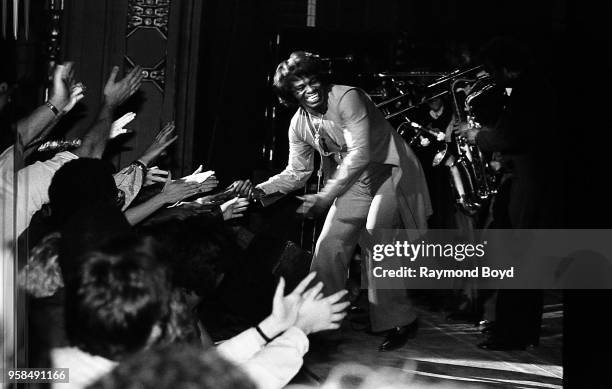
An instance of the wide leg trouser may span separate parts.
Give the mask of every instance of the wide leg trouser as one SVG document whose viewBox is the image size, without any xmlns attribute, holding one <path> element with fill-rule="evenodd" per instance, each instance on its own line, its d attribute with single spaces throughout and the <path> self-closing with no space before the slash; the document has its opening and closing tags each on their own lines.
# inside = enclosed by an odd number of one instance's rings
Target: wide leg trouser
<svg viewBox="0 0 612 389">
<path fill-rule="evenodd" d="M 365 241 L 366 229 L 383 228 L 400 228 L 401 224 L 397 194 L 392 181 L 390 165 L 372 164 L 354 185 L 336 200 L 330 209 L 316 245 L 311 270 L 317 272 L 317 278 L 324 282 L 324 294 L 329 295 L 345 288 L 348 275 L 349 265 L 357 244 Z M 412 323 L 417 318 L 413 305 L 405 289 L 378 289 L 377 281 L 372 275 L 372 254 L 367 245 L 361 243 L 362 253 L 362 271 L 367 274 L 368 288 L 368 298 L 370 305 L 370 320 L 373 331 L 382 331 Z"/>
</svg>

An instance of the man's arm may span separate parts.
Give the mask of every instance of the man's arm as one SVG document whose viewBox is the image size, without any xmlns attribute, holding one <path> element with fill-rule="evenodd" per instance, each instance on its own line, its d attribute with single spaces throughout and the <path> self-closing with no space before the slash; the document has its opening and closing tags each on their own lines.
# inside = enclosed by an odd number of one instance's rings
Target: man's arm
<svg viewBox="0 0 612 389">
<path fill-rule="evenodd" d="M 50 99 L 48 101 L 53 108 L 46 104 L 39 107 L 26 117 L 20 120 L 17 124 L 17 131 L 19 135 L 21 143 L 25 148 L 31 145 L 36 139 L 45 137 L 58 122 L 60 118 L 72 108 L 79 100 L 83 98 L 83 87 L 76 84 L 74 78 L 73 63 L 68 62 L 55 67 L 53 78 L 53 86 Z"/>
<path fill-rule="evenodd" d="M 104 90 L 104 99 L 103 104 L 96 121 L 90 128 L 85 135 L 82 140 L 81 146 L 72 152 L 79 157 L 101 158 L 107 143 L 112 125 L 114 110 L 138 90 L 142 82 L 143 76 L 141 67 L 137 66 L 126 76 L 121 81 L 115 81 L 120 67 L 115 66 L 112 70 L 109 78 L 106 83 Z"/>
<path fill-rule="evenodd" d="M 297 118 L 299 113 L 296 113 L 291 123 L 289 130 L 289 158 L 287 167 L 280 173 L 268 179 L 267 181 L 256 186 L 256 188 L 261 190 L 267 194 L 276 193 L 276 192 L 289 193 L 304 186 L 314 170 L 314 151 L 311 145 L 302 139 L 297 127 Z"/>
</svg>

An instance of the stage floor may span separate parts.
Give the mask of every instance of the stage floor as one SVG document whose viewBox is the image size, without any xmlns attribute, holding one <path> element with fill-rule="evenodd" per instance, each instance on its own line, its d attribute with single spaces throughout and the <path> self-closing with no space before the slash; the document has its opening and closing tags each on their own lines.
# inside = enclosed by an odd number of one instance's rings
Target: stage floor
<svg viewBox="0 0 612 389">
<path fill-rule="evenodd" d="M 445 313 L 420 307 L 420 328 L 416 338 L 411 340 L 402 349 L 391 352 L 380 353 L 376 349 L 383 339 L 379 336 L 371 335 L 359 330 L 355 324 L 346 323 L 336 342 L 331 345 L 327 342 L 325 347 L 313 343 L 311 350 L 306 356 L 305 365 L 313 374 L 323 379 L 328 376 L 332 367 L 340 363 L 358 363 L 373 367 L 392 367 L 400 369 L 411 377 L 413 385 L 420 383 L 437 383 L 446 388 L 476 387 L 481 388 L 562 388 L 562 329 L 563 305 L 555 295 L 546 297 L 547 303 L 544 309 L 541 343 L 539 347 L 523 351 L 502 352 L 481 350 L 475 345 L 485 338 L 474 325 L 447 321 Z"/>
</svg>

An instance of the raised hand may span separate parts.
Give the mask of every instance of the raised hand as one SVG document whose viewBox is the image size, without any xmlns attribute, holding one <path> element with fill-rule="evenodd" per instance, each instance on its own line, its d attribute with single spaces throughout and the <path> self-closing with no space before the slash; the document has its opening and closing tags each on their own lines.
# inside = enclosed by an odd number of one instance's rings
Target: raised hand
<svg viewBox="0 0 612 389">
<path fill-rule="evenodd" d="M 248 207 L 249 203 L 248 199 L 236 197 L 220 205 L 223 216 L 224 221 L 242 217 L 244 213 Z"/>
<path fill-rule="evenodd" d="M 143 76 L 141 67 L 137 66 L 120 81 L 116 81 L 119 70 L 119 66 L 114 66 L 104 88 L 105 104 L 111 107 L 115 107 L 121 104 L 136 92 L 139 88 L 142 82 Z"/>
<path fill-rule="evenodd" d="M 84 93 L 86 89 L 84 85 L 80 82 L 75 84 L 71 88 L 70 97 L 68 102 L 62 110 L 62 113 L 67 113 L 84 97 Z"/>
<path fill-rule="evenodd" d="M 71 95 L 72 91 L 75 86 L 73 62 L 65 62 L 67 63 L 60 64 L 55 67 L 53 77 L 53 86 L 49 100 L 59 111 L 63 111 L 71 101 Z"/>
<path fill-rule="evenodd" d="M 158 132 L 153 142 L 152 143 L 139 160 L 140 160 L 147 166 L 162 154 L 164 150 L 177 140 L 179 138 L 174 133 L 175 127 L 174 122 L 169 122 Z"/>
<path fill-rule="evenodd" d="M 285 280 L 281 277 L 276 289 L 273 299 L 273 307 L 271 315 L 260 324 L 260 328 L 270 337 L 273 337 L 293 326 L 296 322 L 302 301 L 302 294 L 310 283 L 314 278 L 316 274 L 313 272 L 303 279 L 297 287 L 290 294 L 284 295 Z"/>
<path fill-rule="evenodd" d="M 336 329 L 340 327 L 340 323 L 346 315 L 345 309 L 351 304 L 348 301 L 342 302 L 343 297 L 349 292 L 347 290 L 343 290 L 336 293 L 325 298 L 322 298 L 321 292 L 323 284 L 319 283 L 304 294 L 302 303 L 299 309 L 295 326 L 301 329 L 307 334 L 315 333 L 320 331 Z"/>
<path fill-rule="evenodd" d="M 109 139 L 115 138 L 123 134 L 130 132 L 131 131 L 123 127 L 132 122 L 137 115 L 133 112 L 129 112 L 124 115 L 112 123 L 110 132 Z"/>
</svg>

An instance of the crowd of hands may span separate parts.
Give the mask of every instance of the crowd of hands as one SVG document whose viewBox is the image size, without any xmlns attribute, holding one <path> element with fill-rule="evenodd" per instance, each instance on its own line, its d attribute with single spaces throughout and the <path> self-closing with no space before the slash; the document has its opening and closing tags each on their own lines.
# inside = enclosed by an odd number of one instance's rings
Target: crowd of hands
<svg viewBox="0 0 612 389">
<path fill-rule="evenodd" d="M 270 337 L 275 337 L 291 327 L 297 327 L 307 334 L 339 328 L 341 322 L 350 303 L 345 299 L 346 289 L 325 297 L 323 293 L 323 283 L 319 282 L 310 287 L 317 274 L 311 272 L 293 291 L 285 295 L 285 280 L 281 277 L 274 294 L 272 314 L 260 323 L 260 328 Z M 143 186 L 162 184 L 163 188 L 159 194 L 165 204 L 178 204 L 183 200 L 211 192 L 217 188 L 219 182 L 213 171 L 206 171 L 200 166 L 190 175 L 173 180 L 170 171 L 152 165 L 178 138 L 174 121 L 166 124 L 158 131 L 150 145 L 138 160 L 148 167 Z M 69 62 L 57 66 L 54 72 L 52 92 L 49 101 L 63 114 L 68 113 L 85 95 L 86 87 L 74 78 L 74 64 Z M 138 90 L 143 80 L 142 67 L 135 66 L 124 78 L 118 79 L 119 68 L 114 66 L 105 85 L 103 106 L 113 115 L 114 110 Z M 253 186 L 250 180 L 236 180 L 220 194 L 231 198 L 220 205 L 224 220 L 234 219 L 243 216 L 251 200 L 263 194 Z M 132 132 L 124 127 L 136 117 L 135 113 L 129 112 L 113 122 L 107 138 L 111 139 Z M 215 195 L 199 197 L 195 202 L 201 204 L 214 201 Z"/>
<path fill-rule="evenodd" d="M 150 166 L 178 139 L 175 122 L 169 122 L 158 131 L 150 145 L 138 160 L 144 164 L 147 168 L 143 186 L 148 186 L 161 183 L 163 187 L 159 195 L 161 200 L 166 204 L 176 204 L 185 199 L 209 193 L 217 188 L 219 182 L 213 171 L 205 171 L 201 166 L 190 175 L 173 180 L 170 171 L 162 169 L 157 166 Z M 53 77 L 53 84 L 49 102 L 58 109 L 60 115 L 64 115 L 74 108 L 76 104 L 85 97 L 86 87 L 75 79 L 74 65 L 71 61 L 56 66 Z M 104 97 L 103 104 L 111 113 L 138 90 L 143 80 L 142 70 L 141 66 L 135 66 L 123 79 L 118 79 L 119 68 L 115 66 L 111 71 L 110 75 L 104 87 Z M 220 204 L 224 220 L 242 217 L 249 204 L 249 200 L 253 198 L 253 186 L 250 180 L 237 180 L 223 191 L 223 196 L 209 196 L 199 197 L 195 202 L 202 204 L 214 202 L 216 198 L 232 198 Z M 107 139 L 114 139 L 133 132 L 125 127 L 136 118 L 136 113 L 130 112 L 113 121 Z"/>
</svg>

